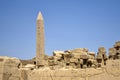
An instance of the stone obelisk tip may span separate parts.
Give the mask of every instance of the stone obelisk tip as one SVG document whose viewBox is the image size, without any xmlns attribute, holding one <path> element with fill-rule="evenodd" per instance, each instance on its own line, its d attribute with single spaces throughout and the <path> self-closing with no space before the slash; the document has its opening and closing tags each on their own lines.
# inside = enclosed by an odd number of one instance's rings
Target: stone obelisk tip
<svg viewBox="0 0 120 80">
<path fill-rule="evenodd" d="M 37 18 L 37 20 L 43 20 L 43 17 L 41 12 L 39 12 Z"/>
</svg>

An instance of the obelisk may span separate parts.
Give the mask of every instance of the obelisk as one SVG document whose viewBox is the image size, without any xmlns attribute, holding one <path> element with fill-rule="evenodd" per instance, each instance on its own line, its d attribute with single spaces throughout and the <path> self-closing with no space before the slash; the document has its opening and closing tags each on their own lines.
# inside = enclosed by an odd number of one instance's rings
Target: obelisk
<svg viewBox="0 0 120 80">
<path fill-rule="evenodd" d="M 36 26 L 36 67 L 44 66 L 44 54 L 45 56 L 44 47 L 44 22 L 43 17 L 41 12 L 38 13 L 38 14 Z"/>
</svg>

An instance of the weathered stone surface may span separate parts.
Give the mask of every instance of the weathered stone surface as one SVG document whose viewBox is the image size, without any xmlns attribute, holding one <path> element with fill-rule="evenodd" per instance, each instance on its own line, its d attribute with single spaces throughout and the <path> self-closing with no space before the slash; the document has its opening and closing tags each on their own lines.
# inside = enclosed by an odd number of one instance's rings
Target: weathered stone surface
<svg viewBox="0 0 120 80">
<path fill-rule="evenodd" d="M 116 55 L 117 50 L 114 48 L 110 48 L 109 51 L 109 55 L 114 56 L 112 55 Z"/>
<path fill-rule="evenodd" d="M 34 67 L 34 65 L 26 65 L 26 68 L 21 68 L 19 64 L 21 64 L 19 60 L 15 58 L 4 57 L 0 57 L 0 80 L 100 80 L 104 78 L 104 80 L 119 80 L 120 78 L 120 60 L 109 60 L 106 62 L 106 66 L 100 68 L 96 68 L 95 70 L 95 68 L 77 69 L 72 68 L 66 69 L 64 68 L 52 70 L 48 67 L 41 68 L 32 70 L 28 69 L 28 67 Z"/>
<path fill-rule="evenodd" d="M 0 57 L 0 80 L 20 80 L 20 73 L 19 69 L 21 64 L 20 60 L 16 58 L 2 57 Z"/>
<path fill-rule="evenodd" d="M 106 64 L 108 64 L 106 66 L 106 70 L 108 74 L 115 76 L 115 77 L 120 76 L 120 60 L 108 60 Z"/>
<path fill-rule="evenodd" d="M 120 48 L 120 41 L 119 41 L 115 42 L 114 48 L 115 47 L 116 48 Z"/>
<path fill-rule="evenodd" d="M 92 68 L 88 68 L 86 69 L 66 69 L 52 70 L 40 70 L 42 69 L 32 71 L 28 71 L 28 80 L 102 80 L 100 79 L 109 80 L 118 80 L 120 79 L 120 75 L 118 73 L 118 76 L 115 76 L 108 73 L 106 69 L 110 70 L 107 68 L 100 68 L 96 69 Z"/>
<path fill-rule="evenodd" d="M 36 26 L 37 24 L 36 29 L 36 67 L 43 66 L 45 65 L 44 60 L 45 55 L 44 46 L 44 23 L 43 18 L 41 12 L 40 11 L 37 18 L 37 22 Z"/>
</svg>

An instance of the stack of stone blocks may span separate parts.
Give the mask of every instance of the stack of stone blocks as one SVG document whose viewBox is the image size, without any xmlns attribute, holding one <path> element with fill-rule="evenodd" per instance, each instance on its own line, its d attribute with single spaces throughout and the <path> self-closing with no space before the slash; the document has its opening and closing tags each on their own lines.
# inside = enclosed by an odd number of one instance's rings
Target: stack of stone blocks
<svg viewBox="0 0 120 80">
<path fill-rule="evenodd" d="M 114 59 L 112 60 L 119 59 L 120 59 L 120 41 L 119 41 L 117 42 L 116 42 L 114 46 L 112 47 L 114 48 L 110 48 L 109 51 L 109 59 Z"/>
</svg>

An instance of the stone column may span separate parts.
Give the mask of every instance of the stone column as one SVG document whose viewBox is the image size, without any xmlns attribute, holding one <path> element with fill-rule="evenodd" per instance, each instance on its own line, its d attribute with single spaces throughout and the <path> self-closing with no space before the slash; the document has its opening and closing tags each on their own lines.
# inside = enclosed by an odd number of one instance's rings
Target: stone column
<svg viewBox="0 0 120 80">
<path fill-rule="evenodd" d="M 36 65 L 37 67 L 44 66 L 44 53 L 45 55 L 44 48 L 44 23 L 43 18 L 41 12 L 39 12 L 37 19 L 37 21 L 36 26 L 37 24 L 36 29 Z"/>
</svg>

